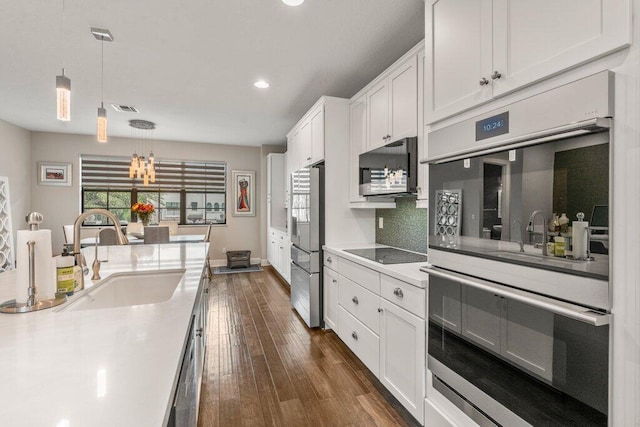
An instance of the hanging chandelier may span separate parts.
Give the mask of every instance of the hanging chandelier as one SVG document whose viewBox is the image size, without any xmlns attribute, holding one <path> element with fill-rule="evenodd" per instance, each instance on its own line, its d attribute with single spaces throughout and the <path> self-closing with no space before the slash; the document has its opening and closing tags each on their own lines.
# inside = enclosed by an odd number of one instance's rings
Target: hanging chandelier
<svg viewBox="0 0 640 427">
<path fill-rule="evenodd" d="M 153 151 L 150 150 L 147 158 L 143 155 L 138 155 L 135 150 L 130 163 L 129 172 L 129 178 L 143 179 L 143 185 L 148 186 L 150 182 L 155 184 L 155 161 Z M 135 132 L 139 133 L 140 139 L 142 143 L 141 152 L 145 152 L 145 142 L 144 135 L 146 131 L 150 131 L 155 129 L 155 123 L 145 120 L 134 119 L 129 121 L 129 126 L 133 128 Z"/>
</svg>

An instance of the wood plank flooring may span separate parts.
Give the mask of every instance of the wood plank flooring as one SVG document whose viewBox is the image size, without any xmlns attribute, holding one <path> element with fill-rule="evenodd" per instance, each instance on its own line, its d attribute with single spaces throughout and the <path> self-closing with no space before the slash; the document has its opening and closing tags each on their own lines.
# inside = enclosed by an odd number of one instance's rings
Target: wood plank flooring
<svg viewBox="0 0 640 427">
<path fill-rule="evenodd" d="M 290 306 L 288 290 L 269 267 L 262 272 L 214 275 L 210 284 L 207 352 L 200 405 L 199 426 L 415 426 L 419 425 L 332 331 L 308 329 Z"/>
</svg>

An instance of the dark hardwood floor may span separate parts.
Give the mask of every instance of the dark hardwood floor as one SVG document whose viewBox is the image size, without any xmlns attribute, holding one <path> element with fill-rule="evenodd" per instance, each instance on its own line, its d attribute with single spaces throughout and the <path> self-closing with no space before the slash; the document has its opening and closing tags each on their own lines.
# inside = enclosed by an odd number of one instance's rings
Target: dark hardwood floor
<svg viewBox="0 0 640 427">
<path fill-rule="evenodd" d="M 214 275 L 210 284 L 210 302 L 208 342 L 200 405 L 199 426 L 324 426 L 396 426 L 414 426 L 418 424 L 332 331 L 309 330 L 290 306 L 288 290 L 269 267 L 264 272 Z"/>
</svg>

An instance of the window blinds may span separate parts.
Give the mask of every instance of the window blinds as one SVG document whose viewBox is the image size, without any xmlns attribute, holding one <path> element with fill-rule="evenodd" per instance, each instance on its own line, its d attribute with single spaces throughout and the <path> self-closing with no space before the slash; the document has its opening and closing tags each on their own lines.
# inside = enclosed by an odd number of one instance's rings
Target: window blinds
<svg viewBox="0 0 640 427">
<path fill-rule="evenodd" d="M 156 181 L 145 187 L 142 179 L 129 179 L 129 172 L 130 158 L 110 157 L 81 156 L 81 184 L 84 189 L 119 189 L 128 190 L 135 188 L 149 190 L 157 190 L 176 191 L 183 190 L 197 192 L 224 193 L 226 185 L 226 162 L 208 162 L 165 160 L 155 160 Z"/>
</svg>

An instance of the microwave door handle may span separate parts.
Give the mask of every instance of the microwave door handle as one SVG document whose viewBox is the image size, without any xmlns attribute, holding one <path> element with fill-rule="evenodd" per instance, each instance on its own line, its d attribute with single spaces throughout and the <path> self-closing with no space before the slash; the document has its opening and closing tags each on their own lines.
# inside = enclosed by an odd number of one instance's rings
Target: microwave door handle
<svg viewBox="0 0 640 427">
<path fill-rule="evenodd" d="M 586 323 L 595 326 L 601 326 L 610 324 L 610 314 L 597 312 L 584 307 L 555 300 L 554 299 L 511 288 L 473 277 L 432 266 L 420 268 L 420 270 L 430 275 L 479 289 L 500 296 L 527 304 L 559 315 Z"/>
</svg>

